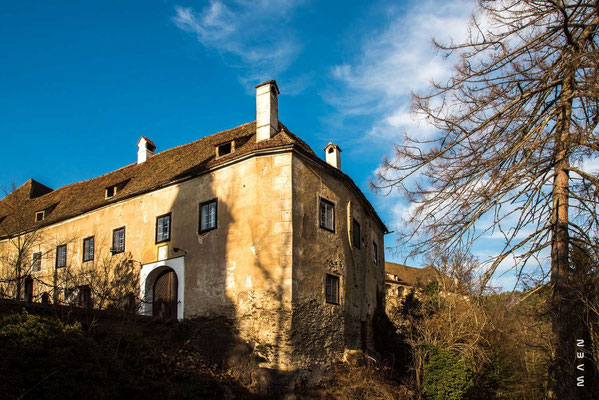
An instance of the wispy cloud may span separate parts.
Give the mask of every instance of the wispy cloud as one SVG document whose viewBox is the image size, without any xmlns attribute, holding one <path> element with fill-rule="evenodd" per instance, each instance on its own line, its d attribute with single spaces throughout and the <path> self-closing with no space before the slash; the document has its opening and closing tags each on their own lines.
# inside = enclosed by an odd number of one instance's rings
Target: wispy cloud
<svg viewBox="0 0 599 400">
<path fill-rule="evenodd" d="M 386 139 L 387 143 L 398 141 L 405 130 L 416 136 L 424 138 L 434 135 L 435 130 L 420 118 L 411 114 L 409 105 L 411 92 L 423 92 L 429 87 L 431 80 L 443 80 L 448 78 L 452 67 L 442 55 L 437 53 L 432 43 L 433 36 L 442 42 L 453 40 L 460 40 L 465 37 L 474 2 L 465 0 L 449 2 L 437 0 L 431 0 L 422 2 L 411 2 L 399 12 L 389 11 L 387 27 L 379 34 L 364 40 L 358 57 L 353 62 L 335 66 L 331 69 L 332 75 L 343 85 L 344 90 L 336 95 L 329 96 L 330 102 L 346 115 L 368 115 L 375 118 L 368 132 L 368 136 Z"/>
<path fill-rule="evenodd" d="M 210 0 L 208 5 L 197 11 L 191 8 L 175 7 L 176 14 L 172 19 L 179 28 L 195 34 L 199 43 L 208 49 L 214 50 L 220 54 L 224 62 L 240 71 L 239 78 L 245 84 L 277 77 L 291 65 L 301 51 L 301 46 L 292 31 L 288 28 L 286 23 L 299 3 L 282 0 L 258 0 L 254 1 L 242 0 Z"/>
<path fill-rule="evenodd" d="M 459 41 L 465 38 L 475 2 L 468 0 L 461 0 L 450 2 L 438 0 L 404 2 L 401 8 L 388 8 L 382 20 L 382 29 L 376 34 L 363 39 L 356 57 L 352 61 L 331 67 L 331 75 L 341 88 L 327 93 L 325 98 L 346 118 L 366 118 L 372 120 L 357 140 L 369 145 L 355 146 L 365 151 L 386 149 L 391 158 L 392 144 L 401 142 L 405 132 L 418 139 L 432 138 L 438 132 L 422 118 L 411 113 L 410 100 L 412 91 L 422 93 L 428 89 L 432 80 L 441 81 L 449 77 L 452 70 L 452 63 L 436 50 L 432 42 L 433 37 L 440 42 Z M 401 229 L 416 205 L 409 204 L 394 191 L 377 203 L 387 213 L 392 229 Z"/>
</svg>

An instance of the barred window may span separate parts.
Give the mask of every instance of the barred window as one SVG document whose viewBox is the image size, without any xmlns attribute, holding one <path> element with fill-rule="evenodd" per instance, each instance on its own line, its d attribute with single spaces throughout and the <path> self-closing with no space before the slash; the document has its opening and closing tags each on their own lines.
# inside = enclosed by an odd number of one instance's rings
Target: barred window
<svg viewBox="0 0 599 400">
<path fill-rule="evenodd" d="M 125 250 L 125 227 L 121 227 L 114 230 L 113 230 L 112 253 L 114 254 L 123 253 Z"/>
<path fill-rule="evenodd" d="M 339 277 L 334 275 L 326 274 L 326 302 L 333 304 L 339 304 Z"/>
<path fill-rule="evenodd" d="M 334 204 L 331 202 L 321 197 L 320 202 L 320 227 L 329 231 L 334 232 L 335 230 L 335 219 Z"/>
<path fill-rule="evenodd" d="M 83 260 L 84 262 L 93 260 L 94 258 L 94 236 L 86 238 L 83 241 Z"/>
<path fill-rule="evenodd" d="M 158 243 L 170 241 L 171 223 L 171 213 L 166 214 L 157 217 L 156 226 L 156 243 Z"/>
<path fill-rule="evenodd" d="M 217 200 L 215 199 L 200 204 L 200 216 L 199 233 L 203 233 L 217 228 Z"/>
<path fill-rule="evenodd" d="M 56 247 L 56 266 L 57 268 L 66 267 L 66 257 L 67 249 L 66 245 L 61 245 Z"/>
</svg>

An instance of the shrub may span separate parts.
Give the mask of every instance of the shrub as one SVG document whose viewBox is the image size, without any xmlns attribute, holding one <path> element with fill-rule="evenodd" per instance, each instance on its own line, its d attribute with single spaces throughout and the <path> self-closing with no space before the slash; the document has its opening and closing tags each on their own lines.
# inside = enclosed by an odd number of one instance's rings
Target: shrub
<svg viewBox="0 0 599 400">
<path fill-rule="evenodd" d="M 457 400 L 464 399 L 467 393 L 474 384 L 474 378 L 473 363 L 469 360 L 448 350 L 438 349 L 433 349 L 430 356 L 424 366 L 424 373 L 423 388 L 426 399 L 435 400 Z"/>
<path fill-rule="evenodd" d="M 85 335 L 79 324 L 67 325 L 55 319 L 33 315 L 24 312 L 0 316 L 0 393 L 7 398 L 56 399 L 76 399 L 80 398 L 93 399 L 118 398 L 119 379 L 123 374 L 123 370 L 111 351 L 107 350 Z"/>
</svg>

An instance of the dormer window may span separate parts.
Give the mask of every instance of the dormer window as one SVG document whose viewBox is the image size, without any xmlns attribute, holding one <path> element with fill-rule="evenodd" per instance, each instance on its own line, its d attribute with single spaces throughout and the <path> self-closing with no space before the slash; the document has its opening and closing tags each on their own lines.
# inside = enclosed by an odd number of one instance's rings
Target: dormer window
<svg viewBox="0 0 599 400">
<path fill-rule="evenodd" d="M 216 154 L 217 158 L 220 157 L 224 156 L 233 152 L 235 148 L 234 145 L 234 141 L 229 142 L 225 143 L 216 146 Z"/>
<path fill-rule="evenodd" d="M 115 196 L 118 191 L 118 187 L 115 185 L 116 186 L 111 186 L 106 188 L 106 191 L 105 196 L 107 199 L 112 197 Z"/>
<path fill-rule="evenodd" d="M 105 192 L 105 198 L 108 199 L 113 197 L 117 195 L 125 186 L 129 180 L 126 180 L 126 181 L 119 183 L 118 184 L 106 187 Z"/>
<path fill-rule="evenodd" d="M 43 210 L 35 213 L 35 222 L 41 222 L 45 217 L 45 210 Z"/>
<path fill-rule="evenodd" d="M 42 210 L 36 211 L 34 217 L 34 221 L 36 222 L 40 222 L 44 220 L 56 207 L 59 203 L 54 203 L 47 207 Z M 0 223 L 2 220 L 2 218 L 0 218 Z"/>
</svg>

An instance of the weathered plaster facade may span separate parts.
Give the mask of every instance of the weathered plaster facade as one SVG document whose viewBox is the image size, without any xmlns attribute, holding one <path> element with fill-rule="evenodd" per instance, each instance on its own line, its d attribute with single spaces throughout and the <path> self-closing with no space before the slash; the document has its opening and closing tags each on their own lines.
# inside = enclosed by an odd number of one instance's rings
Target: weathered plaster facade
<svg viewBox="0 0 599 400">
<path fill-rule="evenodd" d="M 345 349 L 373 349 L 372 318 L 376 307 L 383 305 L 384 265 L 384 227 L 370 205 L 348 177 L 329 165 L 292 146 L 263 147 L 187 178 L 182 179 L 41 228 L 36 251 L 43 252 L 41 271 L 32 273 L 37 278 L 33 292 L 37 295 L 54 287 L 70 285 L 63 275 L 69 270 L 74 277 L 82 267 L 101 268 L 101 260 L 128 259 L 129 275 L 142 302 L 140 312 L 151 314 L 153 281 L 161 271 L 172 268 L 178 276 L 177 318 L 212 315 L 226 315 L 236 320 L 241 335 L 253 344 L 267 360 L 264 364 L 283 369 L 292 369 L 303 365 L 326 364 L 341 358 Z M 217 200 L 217 228 L 203 233 L 197 233 L 201 203 L 213 199 Z M 319 207 L 320 197 L 334 203 L 335 221 L 334 233 L 319 227 Z M 171 213 L 170 241 L 156 244 L 156 217 Z M 339 277 L 339 305 L 325 302 L 325 285 L 326 273 Z M 124 254 L 110 255 L 112 229 L 125 227 L 125 250 Z M 82 239 L 95 236 L 95 260 L 83 262 Z M 67 245 L 67 264 L 65 268 L 56 269 L 56 245 Z M 352 245 L 352 219 L 360 222 L 360 249 Z M 0 244 L 0 252 L 7 253 L 8 242 L 5 238 Z M 378 247 L 375 263 L 373 242 Z"/>
<path fill-rule="evenodd" d="M 383 248 L 383 230 L 366 209 L 357 194 L 342 181 L 307 158 L 297 155 L 293 159 L 293 225 L 294 231 L 293 266 L 293 328 L 294 342 L 300 344 L 294 357 L 326 360 L 338 358 L 344 349 L 373 349 L 372 318 L 378 302 L 382 303 L 384 253 L 379 251 L 376 264 L 374 263 L 372 242 L 376 243 L 379 249 Z M 322 197 L 335 205 L 335 228 L 333 233 L 318 226 L 319 201 Z M 340 304 L 330 304 L 323 301 L 325 294 L 325 277 L 326 273 L 340 277 Z M 352 244 L 352 222 L 354 218 L 361 224 L 360 250 Z"/>
</svg>

